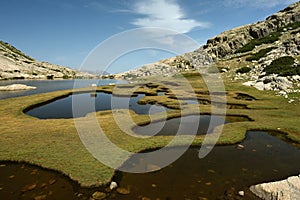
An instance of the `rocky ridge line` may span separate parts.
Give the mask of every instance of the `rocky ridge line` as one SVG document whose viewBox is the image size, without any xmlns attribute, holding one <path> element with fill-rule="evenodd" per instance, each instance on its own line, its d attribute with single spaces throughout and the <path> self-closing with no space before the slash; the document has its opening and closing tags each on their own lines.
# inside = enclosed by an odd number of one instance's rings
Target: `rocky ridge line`
<svg viewBox="0 0 300 200">
<path fill-rule="evenodd" d="M 63 79 L 72 78 L 91 78 L 94 76 L 88 73 L 81 72 L 65 67 L 48 63 L 49 62 L 41 62 L 34 59 L 26 55 L 11 45 L 0 40 L 0 80 L 17 79 L 60 79 L 65 78 Z"/>
<path fill-rule="evenodd" d="M 220 62 L 237 58 L 242 62 L 250 55 L 257 53 L 261 50 L 272 47 L 273 49 L 261 58 L 248 63 L 250 71 L 246 73 L 231 73 L 234 69 L 232 65 L 220 70 L 225 73 L 224 76 L 236 80 L 252 81 L 245 84 L 261 90 L 274 90 L 283 91 L 287 93 L 294 92 L 293 87 L 300 87 L 300 76 L 278 77 L 277 74 L 266 75 L 264 71 L 265 67 L 269 65 L 276 59 L 285 56 L 290 56 L 295 58 L 295 66 L 299 65 L 300 45 L 300 1 L 293 4 L 281 11 L 269 17 L 263 21 L 239 27 L 226 31 L 215 37 L 207 41 L 207 44 L 192 52 L 154 63 L 146 65 L 140 68 L 116 75 L 117 78 L 121 77 L 127 79 L 137 78 L 156 75 L 165 76 L 171 76 L 180 72 L 189 71 L 195 69 L 199 70 L 204 68 L 215 62 Z M 256 44 L 251 50 L 244 52 L 238 52 L 242 48 L 255 40 L 270 40 L 271 42 Z M 275 37 L 274 42 L 268 37 Z"/>
</svg>

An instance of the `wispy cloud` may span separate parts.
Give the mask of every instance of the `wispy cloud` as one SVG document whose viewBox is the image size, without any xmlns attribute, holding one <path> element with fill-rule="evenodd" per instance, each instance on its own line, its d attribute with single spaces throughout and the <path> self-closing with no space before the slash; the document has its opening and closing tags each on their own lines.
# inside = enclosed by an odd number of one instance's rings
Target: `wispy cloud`
<svg viewBox="0 0 300 200">
<path fill-rule="evenodd" d="M 268 8 L 280 5 L 288 5 L 296 2 L 299 0 L 223 0 L 223 4 L 227 6 L 241 7 L 248 6 L 259 8 Z"/>
<path fill-rule="evenodd" d="M 193 19 L 189 19 L 186 15 L 183 10 L 177 2 L 173 0 L 139 0 L 134 4 L 133 8 L 133 12 L 140 15 L 145 15 L 142 17 L 137 18 L 131 23 L 134 25 L 140 27 L 154 27 L 165 28 L 169 29 L 174 30 L 180 33 L 186 33 L 197 27 L 205 28 L 209 27 L 210 24 L 206 22 L 200 22 Z"/>
</svg>

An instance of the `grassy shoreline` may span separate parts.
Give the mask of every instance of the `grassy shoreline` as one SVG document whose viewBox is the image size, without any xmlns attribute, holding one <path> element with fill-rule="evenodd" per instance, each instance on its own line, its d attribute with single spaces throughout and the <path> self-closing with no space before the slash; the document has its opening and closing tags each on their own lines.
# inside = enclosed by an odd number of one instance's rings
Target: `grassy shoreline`
<svg viewBox="0 0 300 200">
<path fill-rule="evenodd" d="M 73 119 L 54 119 L 42 120 L 24 114 L 23 110 L 33 106 L 40 105 L 58 98 L 64 97 L 72 94 L 72 89 L 63 91 L 53 92 L 22 97 L 0 100 L 0 118 L 3 123 L 0 127 L 0 160 L 25 162 L 60 172 L 85 187 L 102 186 L 110 182 L 114 174 L 115 170 L 104 165 L 91 156 L 79 139 Z M 243 140 L 247 131 L 254 130 L 276 131 L 286 135 L 286 138 L 295 142 L 300 142 L 300 129 L 298 120 L 300 111 L 298 102 L 290 104 L 282 97 L 275 96 L 274 92 L 266 91 L 262 92 L 249 87 L 243 86 L 238 83 L 225 84 L 227 95 L 227 103 L 232 104 L 243 104 L 247 105 L 248 109 L 231 109 L 227 108 L 226 113 L 228 115 L 247 116 L 255 121 L 240 122 L 225 124 L 220 137 L 218 141 L 218 145 L 236 144 Z M 146 139 L 133 137 L 123 133 L 114 121 L 114 115 L 125 116 L 126 110 L 119 110 L 117 111 L 105 111 L 97 112 L 96 116 L 102 128 L 109 139 L 120 147 L 133 152 L 139 152 L 144 150 L 162 147 L 168 144 L 173 136 L 159 136 Z M 184 105 L 178 98 L 171 99 L 164 96 L 146 96 L 141 103 L 148 103 L 165 105 L 171 107 L 181 107 L 183 111 L 177 110 L 168 111 L 168 118 L 176 117 L 183 115 L 211 113 L 211 104 L 191 105 Z M 192 77 L 188 79 L 196 92 L 197 99 L 202 99 L 211 100 L 204 85 L 197 77 Z M 127 94 L 135 86 L 129 87 L 122 86 L 114 90 L 113 89 L 119 86 L 102 86 L 97 88 L 97 91 L 111 93 L 122 96 Z M 138 124 L 143 124 L 147 123 L 151 120 L 161 120 L 166 116 L 161 113 L 154 114 L 151 118 L 145 115 L 138 115 L 131 111 L 130 112 L 133 121 Z M 149 87 L 139 84 L 134 93 L 145 93 L 153 95 L 159 91 L 163 90 L 163 83 L 159 82 L 162 86 L 153 86 Z M 171 96 L 175 93 L 181 94 L 185 97 L 189 97 L 189 92 L 177 86 L 173 91 L 165 91 L 167 96 Z M 255 102 L 236 98 L 239 93 L 247 94 L 256 98 Z M 192 145 L 199 145 L 203 142 L 204 136 L 197 136 Z M 78 93 L 95 91 L 91 88 L 75 90 Z M 134 125 L 125 121 L 126 128 L 129 132 Z M 185 144 L 185 139 L 182 138 L 181 144 Z M 175 80 L 180 83 L 180 77 Z M 170 78 L 170 82 L 175 81 Z M 89 118 L 88 114 L 85 118 Z"/>
</svg>

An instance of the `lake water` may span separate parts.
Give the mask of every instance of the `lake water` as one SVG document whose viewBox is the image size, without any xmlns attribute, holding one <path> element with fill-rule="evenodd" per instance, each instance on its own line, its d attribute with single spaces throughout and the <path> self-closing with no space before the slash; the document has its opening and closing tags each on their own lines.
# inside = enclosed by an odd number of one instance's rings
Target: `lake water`
<svg viewBox="0 0 300 200">
<path fill-rule="evenodd" d="M 126 81 L 120 81 L 108 79 L 101 80 L 95 79 L 86 79 L 88 80 L 83 79 L 79 79 L 79 80 L 16 80 L 0 81 L 0 86 L 3 86 L 13 84 L 24 84 L 30 86 L 34 86 L 38 88 L 33 90 L 17 91 L 0 91 L 0 99 L 12 98 L 13 97 L 25 96 L 29 95 L 42 93 L 55 91 L 62 90 L 73 89 L 74 87 L 74 82 L 76 81 L 76 87 L 87 87 L 91 85 L 92 84 L 103 85 L 107 85 L 110 83 L 114 83 L 118 84 L 122 83 L 126 83 Z"/>
<path fill-rule="evenodd" d="M 132 128 L 134 132 L 139 135 L 150 136 L 154 135 L 159 136 L 171 136 L 176 134 L 181 135 L 189 135 L 195 133 L 198 135 L 203 135 L 212 132 L 215 127 L 224 124 L 236 121 L 249 121 L 249 119 L 244 117 L 236 116 L 232 116 L 230 120 L 226 120 L 225 117 L 220 116 L 204 115 L 189 115 L 187 116 L 169 119 L 165 121 L 161 121 L 153 122 L 150 124 L 143 125 Z"/>
<path fill-rule="evenodd" d="M 155 172 L 141 174 L 123 173 L 116 174 L 115 180 L 120 183 L 120 187 L 130 190 L 130 195 L 122 195 L 115 193 L 111 199 L 125 200 L 134 199 L 138 199 L 143 196 L 152 199 L 237 199 L 233 197 L 238 197 L 238 191 L 242 190 L 246 192 L 246 196 L 241 199 L 258 199 L 249 191 L 248 187 L 255 184 L 283 179 L 289 176 L 300 174 L 300 150 L 275 137 L 270 135 L 265 132 L 252 131 L 247 133 L 246 139 L 241 144 L 246 147 L 241 150 L 237 150 L 236 145 L 222 146 L 217 146 L 212 150 L 208 156 L 202 159 L 198 159 L 198 152 L 199 148 L 193 147 L 189 148 L 177 161 L 167 167 Z M 140 166 L 145 167 L 144 161 L 133 157 L 126 161 L 135 168 Z M 167 149 L 167 151 L 180 151 L 180 147 Z M 146 163 L 150 167 L 153 163 Z"/>
<path fill-rule="evenodd" d="M 46 119 L 73 118 L 73 106 L 76 111 L 74 113 L 74 117 L 82 117 L 91 112 L 108 110 L 117 109 L 130 109 L 134 111 L 138 114 L 146 114 L 159 112 L 167 110 L 163 106 L 159 106 L 147 104 L 145 105 L 138 104 L 139 99 L 146 95 L 142 94 L 132 97 L 124 97 L 114 96 L 111 94 L 101 92 L 96 93 L 90 93 L 74 94 L 41 106 L 25 111 L 28 115 L 42 119 Z M 75 102 L 73 105 L 73 101 Z"/>
<path fill-rule="evenodd" d="M 190 199 L 241 199 L 245 200 L 258 199 L 249 191 L 248 187 L 254 184 L 265 182 L 280 180 L 300 173 L 300 151 L 298 148 L 264 132 L 256 131 L 247 132 L 246 139 L 241 143 L 245 148 L 241 150 L 237 150 L 236 145 L 222 146 L 216 146 L 207 157 L 199 160 L 198 155 L 199 147 L 191 147 L 176 161 L 167 167 L 155 172 L 140 174 L 123 173 L 117 172 L 113 179 L 118 182 L 120 187 L 130 191 L 129 195 L 122 195 L 114 191 L 108 194 L 107 199 L 125 200 L 140 199 L 159 199 L 164 200 L 169 199 L 173 200 Z M 9 199 L 13 200 L 22 199 L 33 199 L 38 196 L 42 196 L 47 199 L 88 199 L 94 191 L 104 191 L 104 188 L 92 188 L 88 189 L 79 187 L 76 183 L 67 178 L 53 171 L 39 168 L 26 164 L 9 163 L 3 162 L 0 165 L 0 199 Z M 135 166 L 145 163 L 134 156 L 127 161 Z M 239 190 L 245 191 L 245 197 L 242 198 L 237 195 Z M 168 151 L 179 151 L 180 147 L 166 149 Z"/>
</svg>

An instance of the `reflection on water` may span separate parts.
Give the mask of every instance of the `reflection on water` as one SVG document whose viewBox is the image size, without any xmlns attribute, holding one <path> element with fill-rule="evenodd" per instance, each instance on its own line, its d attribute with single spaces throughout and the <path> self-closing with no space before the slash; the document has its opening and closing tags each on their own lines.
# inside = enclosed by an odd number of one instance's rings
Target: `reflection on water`
<svg viewBox="0 0 300 200">
<path fill-rule="evenodd" d="M 189 115 L 183 117 L 175 118 L 164 121 L 153 122 L 153 123 L 146 125 L 134 127 L 133 130 L 136 134 L 140 135 L 149 136 L 154 135 L 159 136 L 176 135 L 174 134 L 183 135 L 188 135 L 193 134 L 202 135 L 207 133 L 211 133 L 215 127 L 221 125 L 225 123 L 230 123 L 221 116 L 201 115 Z"/>
<path fill-rule="evenodd" d="M 117 109 L 130 109 L 139 114 L 145 114 L 165 111 L 165 108 L 161 106 L 151 105 L 150 104 L 142 105 L 138 104 L 139 99 L 143 97 L 145 94 L 140 94 L 135 97 L 123 97 L 113 96 L 112 94 L 108 94 L 101 92 L 96 93 L 91 93 L 75 94 L 55 101 L 39 107 L 30 110 L 26 112 L 26 114 L 42 119 L 65 118 L 73 118 L 73 107 L 75 116 L 76 117 L 82 117 L 91 112 L 108 110 Z"/>
<path fill-rule="evenodd" d="M 158 171 L 144 174 L 116 173 L 114 180 L 118 182 L 120 188 L 124 188 L 131 193 L 123 196 L 116 191 L 109 193 L 107 199 L 125 200 L 142 199 L 159 199 L 163 200 L 168 199 L 176 200 L 187 199 L 239 199 L 237 192 L 241 190 L 245 191 L 245 200 L 253 199 L 257 199 L 248 189 L 249 186 L 259 183 L 280 180 L 293 175 L 299 175 L 300 171 L 300 150 L 297 148 L 264 132 L 252 132 L 247 133 L 246 139 L 241 143 L 245 148 L 241 150 L 237 149 L 235 145 L 215 147 L 209 155 L 202 159 L 198 159 L 198 153 L 199 147 L 192 147 L 186 151 L 182 157 L 169 166 Z M 88 199 L 94 191 L 104 191 L 104 188 L 95 188 L 87 189 L 81 188 L 76 184 L 68 179 L 54 172 L 22 164 L 0 163 L 0 199 L 34 199 L 34 197 L 42 197 L 45 199 Z M 126 162 L 137 165 L 145 165 L 144 160 L 139 160 L 134 156 Z M 166 149 L 167 153 L 180 150 L 180 147 Z M 151 162 L 145 164 L 151 166 Z"/>
<path fill-rule="evenodd" d="M 103 85 L 107 85 L 110 83 L 114 83 L 118 84 L 127 83 L 126 81 L 120 81 L 108 79 L 102 80 L 94 79 L 82 80 L 78 79 L 80 80 L 15 80 L 0 81 L 0 86 L 3 86 L 13 84 L 24 84 L 30 86 L 34 86 L 38 88 L 34 90 L 16 91 L 0 91 L 0 99 L 12 98 L 13 97 L 25 96 L 29 95 L 42 93 L 55 91 L 62 90 L 73 89 L 74 85 L 74 82 L 76 81 L 76 86 L 77 88 L 86 87 L 90 86 L 92 84 Z"/>
</svg>

